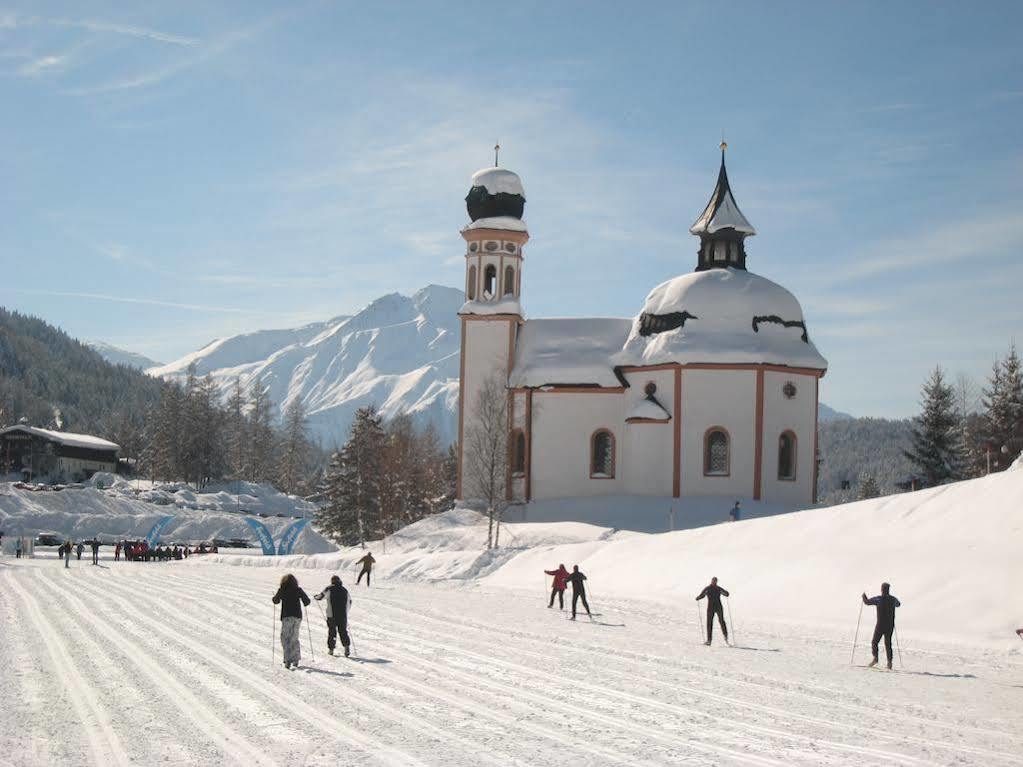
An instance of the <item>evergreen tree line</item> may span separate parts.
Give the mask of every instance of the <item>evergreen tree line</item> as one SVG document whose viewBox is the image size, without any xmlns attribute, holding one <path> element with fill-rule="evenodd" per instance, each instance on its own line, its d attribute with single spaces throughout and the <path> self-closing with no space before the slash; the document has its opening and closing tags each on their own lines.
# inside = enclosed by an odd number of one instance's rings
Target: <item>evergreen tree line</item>
<svg viewBox="0 0 1023 767">
<path fill-rule="evenodd" d="M 12 425 L 22 421 L 32 426 L 92 434 L 117 441 L 118 434 L 136 431 L 142 427 L 144 413 L 161 398 L 162 383 L 131 367 L 111 364 L 96 351 L 42 320 L 0 307 L 0 426 Z"/>
<path fill-rule="evenodd" d="M 970 382 L 962 376 L 956 383 L 950 382 L 939 365 L 923 386 L 922 411 L 914 421 L 906 456 L 912 463 L 919 477 L 919 486 L 930 486 L 1004 470 L 1023 452 L 1023 366 L 1013 343 L 1004 358 L 995 360 L 986 385 L 982 390 L 979 403 L 975 403 Z"/>
<path fill-rule="evenodd" d="M 419 428 L 408 414 L 396 416 L 385 424 L 374 406 L 358 409 L 352 422 L 347 443 L 332 454 L 320 488 L 324 504 L 316 516 L 320 531 L 342 545 L 364 545 L 366 541 L 379 539 L 430 514 L 450 509 L 455 495 L 456 452 L 454 447 L 444 448 L 432 424 Z"/>
<path fill-rule="evenodd" d="M 301 401 L 295 400 L 286 407 L 280 427 L 275 425 L 275 409 L 266 386 L 258 379 L 253 379 L 245 389 L 238 379 L 225 403 L 220 399 L 213 376 L 198 378 L 194 364 L 188 368 L 185 384 L 165 383 L 159 401 L 149 412 L 142 432 L 124 436 L 119 444 L 138 442 L 140 447 L 138 472 L 157 480 L 179 480 L 201 488 L 214 480 L 240 480 L 271 483 L 286 493 L 307 495 L 314 492 L 324 460 L 323 451 L 308 439 L 305 415 Z"/>
</svg>

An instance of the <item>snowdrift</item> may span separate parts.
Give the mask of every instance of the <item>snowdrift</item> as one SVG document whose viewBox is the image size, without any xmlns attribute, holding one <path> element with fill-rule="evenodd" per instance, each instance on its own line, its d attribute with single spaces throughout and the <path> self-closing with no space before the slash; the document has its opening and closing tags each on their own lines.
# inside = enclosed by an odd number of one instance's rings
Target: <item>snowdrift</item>
<svg viewBox="0 0 1023 767">
<path fill-rule="evenodd" d="M 576 563 L 588 574 L 593 602 L 613 611 L 614 598 L 645 598 L 663 603 L 665 610 L 695 611 L 694 596 L 713 574 L 732 592 L 731 603 L 740 632 L 744 623 L 766 621 L 853 628 L 860 610 L 859 593 L 877 594 L 882 579 L 892 582 L 892 591 L 903 601 L 898 624 L 905 644 L 914 636 L 997 645 L 1019 641 L 1011 632 L 1023 623 L 1023 471 L 1008 472 L 926 490 L 838 506 L 655 535 L 625 532 L 579 523 L 509 523 L 502 528 L 502 549 L 485 552 L 486 518 L 460 508 L 423 521 L 369 547 L 378 561 L 378 575 L 413 580 L 467 579 L 487 587 L 535 591 L 540 599 L 542 570 Z M 253 565 L 351 570 L 364 551 L 348 549 L 330 555 L 272 558 L 222 556 L 220 561 Z M 866 608 L 862 622 L 869 630 L 874 616 Z"/>
<path fill-rule="evenodd" d="M 156 522 L 167 515 L 175 518 L 163 531 L 162 541 L 208 541 L 214 538 L 241 538 L 256 541 L 245 517 L 257 519 L 267 527 L 276 541 L 283 529 L 295 519 L 314 515 L 315 505 L 300 498 L 283 494 L 271 486 L 248 483 L 233 483 L 229 486 L 211 486 L 202 492 L 177 484 L 151 486 L 142 482 L 140 488 L 110 474 L 94 475 L 89 487 L 39 491 L 17 489 L 10 484 L 0 485 L 0 528 L 7 537 L 53 533 L 79 540 L 96 536 L 102 540 L 145 537 Z M 295 544 L 295 551 L 310 553 L 336 551 L 337 547 L 307 526 Z"/>
</svg>

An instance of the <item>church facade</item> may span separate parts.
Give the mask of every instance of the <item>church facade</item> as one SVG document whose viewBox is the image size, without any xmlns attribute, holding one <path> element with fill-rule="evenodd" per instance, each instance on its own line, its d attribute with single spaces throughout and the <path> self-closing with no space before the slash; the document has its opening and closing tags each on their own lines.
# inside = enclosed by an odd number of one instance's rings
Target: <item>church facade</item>
<svg viewBox="0 0 1023 767">
<path fill-rule="evenodd" d="M 530 237 L 523 217 L 526 196 L 519 176 L 498 166 L 476 172 L 466 202 L 471 222 L 460 231 L 466 243 L 465 302 L 461 309 L 461 351 L 459 397 L 459 498 L 480 498 L 478 469 L 471 467 L 466 444 L 486 426 L 495 388 L 501 390 L 508 448 L 507 499 L 513 502 L 594 495 L 723 496 L 802 505 L 816 501 L 818 383 L 828 365 L 810 340 L 799 302 L 783 287 L 746 269 L 745 240 L 756 232 L 734 201 L 725 166 L 723 145 L 718 180 L 707 206 L 689 230 L 700 242 L 694 270 L 654 287 L 636 318 L 525 319 L 520 302 L 525 248 Z"/>
</svg>

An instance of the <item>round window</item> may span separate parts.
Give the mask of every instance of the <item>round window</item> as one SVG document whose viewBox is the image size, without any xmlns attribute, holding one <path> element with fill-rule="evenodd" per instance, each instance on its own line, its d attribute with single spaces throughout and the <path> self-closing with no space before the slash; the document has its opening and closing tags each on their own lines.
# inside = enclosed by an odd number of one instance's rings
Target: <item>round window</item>
<svg viewBox="0 0 1023 767">
<path fill-rule="evenodd" d="M 657 389 L 656 384 L 652 381 L 646 383 L 644 391 L 647 396 L 652 396 L 656 393 Z"/>
<path fill-rule="evenodd" d="M 497 242 L 491 241 L 485 242 L 484 248 L 488 251 L 496 251 L 499 246 Z"/>
<path fill-rule="evenodd" d="M 793 399 L 797 393 L 797 389 L 795 385 L 790 380 L 783 385 L 782 390 L 783 394 L 786 399 Z"/>
<path fill-rule="evenodd" d="M 469 251 L 475 253 L 478 249 L 478 244 L 477 242 L 473 242 L 469 244 Z"/>
<path fill-rule="evenodd" d="M 506 251 L 510 253 L 514 253 L 516 251 L 516 247 L 515 243 L 510 242 L 506 242 L 504 246 Z"/>
</svg>

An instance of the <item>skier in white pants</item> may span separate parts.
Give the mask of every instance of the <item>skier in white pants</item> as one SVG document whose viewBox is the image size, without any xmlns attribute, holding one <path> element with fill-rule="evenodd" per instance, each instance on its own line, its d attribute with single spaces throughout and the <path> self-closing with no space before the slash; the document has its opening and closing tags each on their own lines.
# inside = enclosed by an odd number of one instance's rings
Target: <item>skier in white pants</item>
<svg viewBox="0 0 1023 767">
<path fill-rule="evenodd" d="M 285 668 L 297 668 L 301 655 L 299 634 L 302 620 L 302 605 L 308 606 L 311 600 L 299 586 L 298 582 L 294 575 L 289 573 L 282 577 L 278 591 L 272 598 L 273 604 L 281 604 L 281 632 L 280 637 L 283 651 Z"/>
</svg>

